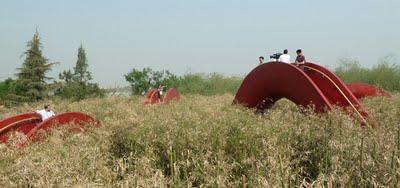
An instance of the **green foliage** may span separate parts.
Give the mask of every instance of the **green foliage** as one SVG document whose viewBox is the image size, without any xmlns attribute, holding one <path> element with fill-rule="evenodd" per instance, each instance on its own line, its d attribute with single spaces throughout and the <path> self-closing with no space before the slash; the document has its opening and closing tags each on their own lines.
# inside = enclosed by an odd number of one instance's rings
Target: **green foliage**
<svg viewBox="0 0 400 188">
<path fill-rule="evenodd" d="M 63 80 L 66 84 L 67 84 L 71 83 L 73 80 L 73 76 L 74 76 L 72 72 L 70 71 L 72 70 L 65 70 L 59 74 L 59 79 Z"/>
<path fill-rule="evenodd" d="M 132 94 L 142 94 L 148 90 L 148 89 L 158 87 L 161 83 L 169 87 L 174 87 L 178 89 L 180 93 L 208 95 L 228 93 L 235 93 L 239 87 L 242 81 L 242 78 L 236 77 L 225 77 L 222 75 L 217 73 L 209 74 L 209 75 L 197 73 L 188 73 L 182 76 L 177 76 L 173 74 L 168 71 L 154 71 L 149 68 L 145 68 L 141 71 L 134 68 L 129 74 L 125 75 L 125 79 L 130 83 L 132 90 Z"/>
<path fill-rule="evenodd" d="M 392 56 L 387 56 L 379 60 L 378 65 L 371 67 L 373 68 L 368 68 L 362 67 L 358 61 L 354 59 L 345 58 L 339 60 L 339 66 L 335 69 L 335 73 L 342 79 L 346 82 L 361 82 L 370 84 L 375 85 L 381 87 L 386 90 L 391 91 L 400 91 L 400 66 Z"/>
<path fill-rule="evenodd" d="M 0 97 L 3 101 L 4 99 L 9 93 L 13 83 L 15 83 L 13 82 L 15 81 L 10 78 L 9 78 L 4 81 L 0 82 Z"/>
<path fill-rule="evenodd" d="M 22 67 L 18 68 L 17 78 L 15 87 L 12 94 L 16 96 L 15 99 L 25 101 L 36 101 L 44 99 L 47 95 L 46 91 L 47 89 L 47 85 L 46 81 L 52 78 L 45 76 L 51 70 L 51 66 L 55 63 L 49 63 L 47 58 L 42 55 L 41 44 L 39 34 L 37 30 L 31 41 L 27 42 L 27 48 L 28 48 L 24 54 L 26 58 L 25 59 Z"/>
<path fill-rule="evenodd" d="M 92 79 L 91 73 L 86 69 L 88 69 L 88 65 L 87 61 L 86 54 L 85 50 L 82 45 L 81 45 L 78 50 L 78 59 L 74 68 L 74 73 L 72 78 L 73 78 L 75 82 L 82 83 L 86 83 Z"/>
<path fill-rule="evenodd" d="M 236 92 L 243 80 L 242 78 L 238 77 L 224 77 L 222 74 L 214 73 L 208 75 L 196 73 L 188 73 L 181 77 L 180 77 L 179 81 L 176 86 L 181 93 L 197 94 L 206 95 L 210 95 L 228 93 L 236 93 Z"/>
<path fill-rule="evenodd" d="M 0 82 L 0 105 L 5 105 L 9 106 L 10 100 L 10 96 L 9 96 L 15 83 L 15 81 L 13 79 L 9 78 L 4 81 Z"/>
<path fill-rule="evenodd" d="M 91 74 L 88 70 L 88 64 L 85 50 L 81 44 L 78 50 L 77 61 L 73 71 L 69 70 L 64 71 L 59 74 L 59 79 L 63 80 L 63 82 L 54 84 L 55 88 L 55 95 L 60 97 L 65 98 L 76 100 L 81 100 L 87 98 L 100 96 L 104 96 L 104 91 L 95 83 L 89 83 L 92 79 Z"/>
<path fill-rule="evenodd" d="M 173 86 L 175 87 L 178 80 L 178 77 L 174 75 L 168 71 L 153 71 L 153 70 L 149 68 L 145 68 L 141 71 L 136 69 L 133 69 L 132 71 L 125 75 L 125 77 L 126 81 L 130 83 L 132 90 L 132 94 L 136 95 L 139 94 L 143 94 L 149 90 L 150 88 L 154 88 L 159 86 L 161 84 L 167 85 L 172 87 Z"/>
<path fill-rule="evenodd" d="M 97 97 L 103 97 L 104 95 L 104 91 L 97 85 L 99 84 L 91 83 L 85 83 L 71 82 L 71 83 L 61 86 L 58 91 L 57 89 L 55 95 L 60 97 L 63 98 L 69 99 L 76 100 L 76 101 L 88 98 Z"/>
</svg>

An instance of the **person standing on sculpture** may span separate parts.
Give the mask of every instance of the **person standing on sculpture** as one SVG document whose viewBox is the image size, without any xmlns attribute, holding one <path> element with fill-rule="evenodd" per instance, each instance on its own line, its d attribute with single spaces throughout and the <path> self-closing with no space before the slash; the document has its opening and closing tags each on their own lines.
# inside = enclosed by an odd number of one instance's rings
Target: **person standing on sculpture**
<svg viewBox="0 0 400 188">
<path fill-rule="evenodd" d="M 297 56 L 295 62 L 296 65 L 301 65 L 305 64 L 306 60 L 304 55 L 303 54 L 301 49 L 298 49 L 296 52 Z"/>
<path fill-rule="evenodd" d="M 284 50 L 282 55 L 280 55 L 278 60 L 279 62 L 290 63 L 290 55 L 288 54 L 288 50 L 286 49 Z"/>
</svg>

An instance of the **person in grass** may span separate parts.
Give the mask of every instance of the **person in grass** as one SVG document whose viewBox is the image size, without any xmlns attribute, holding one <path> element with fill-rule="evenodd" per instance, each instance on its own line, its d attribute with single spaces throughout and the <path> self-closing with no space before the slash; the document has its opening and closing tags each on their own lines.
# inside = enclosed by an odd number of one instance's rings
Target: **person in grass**
<svg viewBox="0 0 400 188">
<path fill-rule="evenodd" d="M 36 113 L 41 116 L 42 120 L 43 121 L 44 121 L 53 116 L 55 116 L 55 113 L 51 110 L 50 105 L 46 105 L 45 104 L 44 109 L 40 110 L 37 110 Z"/>
<path fill-rule="evenodd" d="M 160 84 L 158 88 L 157 87 L 157 92 L 156 95 L 157 93 L 158 102 L 162 102 L 161 101 L 165 87 L 163 84 Z"/>
</svg>

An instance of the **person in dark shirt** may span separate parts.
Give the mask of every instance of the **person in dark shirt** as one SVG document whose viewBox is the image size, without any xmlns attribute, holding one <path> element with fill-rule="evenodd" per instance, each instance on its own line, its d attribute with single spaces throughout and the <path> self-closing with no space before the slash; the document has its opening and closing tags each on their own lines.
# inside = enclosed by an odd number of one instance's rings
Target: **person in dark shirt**
<svg viewBox="0 0 400 188">
<path fill-rule="evenodd" d="M 265 63 L 264 62 L 264 58 L 265 57 L 261 56 L 259 58 L 259 64 Z"/>
<path fill-rule="evenodd" d="M 306 61 L 305 56 L 303 54 L 301 49 L 298 49 L 296 52 L 297 56 L 295 62 L 296 65 L 301 65 L 305 63 Z"/>
</svg>

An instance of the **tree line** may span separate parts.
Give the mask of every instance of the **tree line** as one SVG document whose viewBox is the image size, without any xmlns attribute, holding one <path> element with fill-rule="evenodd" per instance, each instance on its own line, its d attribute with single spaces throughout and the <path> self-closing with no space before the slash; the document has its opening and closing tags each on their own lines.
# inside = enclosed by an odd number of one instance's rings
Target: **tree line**
<svg viewBox="0 0 400 188">
<path fill-rule="evenodd" d="M 37 30 L 31 40 L 27 42 L 26 50 L 23 55 L 24 59 L 22 66 L 16 69 L 15 79 L 9 78 L 0 82 L 0 105 L 10 106 L 28 102 L 36 102 L 48 99 L 57 98 L 75 100 L 80 100 L 92 97 L 100 97 L 105 96 L 106 91 L 100 88 L 98 84 L 92 82 L 92 73 L 88 70 L 89 66 L 85 49 L 82 45 L 78 46 L 77 59 L 75 66 L 71 69 L 60 72 L 57 79 L 50 77 L 48 74 L 57 63 L 52 62 L 43 55 L 41 39 Z M 188 73 L 182 76 L 176 75 L 167 70 L 159 71 L 149 68 L 145 68 L 141 70 L 135 69 L 124 75 L 125 80 L 131 85 L 131 95 L 143 95 L 151 88 L 158 87 L 161 83 L 169 87 L 175 87 L 182 93 L 207 95 L 220 94 L 228 92 L 232 93 L 236 92 L 242 81 L 242 77 L 226 77 L 221 74 L 215 73 L 210 74 L 194 73 Z"/>
<path fill-rule="evenodd" d="M 177 88 L 180 93 L 185 94 L 215 95 L 216 94 L 232 93 L 232 94 L 236 93 L 236 92 L 244 78 L 240 77 L 231 76 L 227 77 L 221 74 L 217 73 L 206 74 L 200 73 L 187 73 L 181 76 L 173 74 L 167 70 L 163 71 L 152 70 L 151 68 L 143 68 L 142 70 L 133 68 L 129 73 L 125 74 L 126 81 L 130 83 L 131 89 L 131 93 L 134 95 L 142 95 L 147 92 L 151 88 L 157 88 L 161 84 L 165 85 L 168 89 L 172 87 Z"/>
<path fill-rule="evenodd" d="M 49 72 L 56 63 L 52 62 L 43 55 L 42 50 L 42 43 L 38 32 L 36 32 L 31 40 L 27 42 L 26 49 L 24 53 L 24 60 L 21 67 L 17 68 L 16 79 L 9 78 L 0 82 L 0 104 L 9 106 L 26 102 L 35 102 L 51 98 L 57 98 L 75 100 L 80 100 L 92 97 L 101 97 L 105 95 L 105 90 L 101 89 L 97 83 L 93 83 L 91 72 L 88 70 L 89 66 L 85 48 L 80 44 L 77 54 L 77 60 L 75 66 L 71 69 L 60 72 L 57 80 L 48 76 Z M 149 68 L 138 69 L 134 68 L 131 71 L 124 75 L 125 79 L 130 85 L 132 95 L 143 95 L 151 88 L 155 88 L 162 84 L 168 87 L 175 87 L 183 94 L 191 94 L 210 95 L 228 93 L 234 94 L 240 86 L 244 77 L 225 76 L 217 73 L 208 74 L 196 73 L 187 73 L 181 76 L 176 75 L 167 70 L 160 71 Z M 359 61 L 349 58 L 345 58 L 338 60 L 339 64 L 334 71 L 338 76 L 346 82 L 361 82 L 379 86 L 386 90 L 396 92 L 400 91 L 400 66 L 393 56 L 388 56 L 379 60 L 377 65 L 370 68 L 362 67 Z"/>
<path fill-rule="evenodd" d="M 4 81 L 0 82 L 0 103 L 7 105 L 17 104 L 25 102 L 37 102 L 52 97 L 57 97 L 75 100 L 79 100 L 94 96 L 103 96 L 104 92 L 98 85 L 97 83 L 91 83 L 92 79 L 91 74 L 88 69 L 88 63 L 85 50 L 81 44 L 78 50 L 77 61 L 73 70 L 65 70 L 59 74 L 59 80 L 54 80 L 54 78 L 48 76 L 49 72 L 56 63 L 52 62 L 43 55 L 42 50 L 42 43 L 38 32 L 36 31 L 31 40 L 27 42 L 26 49 L 23 55 L 25 59 L 24 60 L 21 67 L 17 68 L 16 79 L 9 78 Z M 54 82 L 50 83 L 51 79 Z"/>
</svg>

